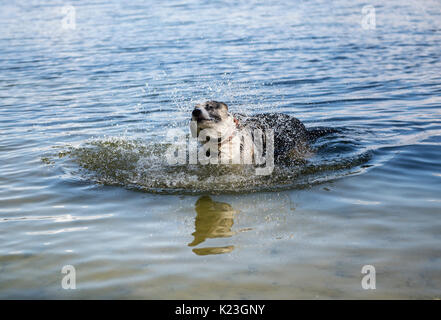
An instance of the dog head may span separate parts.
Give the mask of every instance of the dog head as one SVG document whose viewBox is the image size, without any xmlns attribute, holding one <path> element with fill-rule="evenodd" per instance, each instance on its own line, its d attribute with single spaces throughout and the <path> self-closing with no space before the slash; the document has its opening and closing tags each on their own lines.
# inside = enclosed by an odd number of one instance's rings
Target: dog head
<svg viewBox="0 0 441 320">
<path fill-rule="evenodd" d="M 196 128 L 191 129 L 193 137 L 199 136 L 199 131 L 206 129 L 205 134 L 211 138 L 221 139 L 226 136 L 230 136 L 235 127 L 234 117 L 228 112 L 228 107 L 225 103 L 214 101 L 209 101 L 196 105 L 192 113 L 192 121 L 196 124 Z"/>
</svg>

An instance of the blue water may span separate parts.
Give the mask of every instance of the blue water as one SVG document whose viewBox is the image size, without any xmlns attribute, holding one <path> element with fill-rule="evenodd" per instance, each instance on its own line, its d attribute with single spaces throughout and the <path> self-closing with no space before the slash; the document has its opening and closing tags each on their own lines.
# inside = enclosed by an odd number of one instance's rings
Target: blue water
<svg viewBox="0 0 441 320">
<path fill-rule="evenodd" d="M 62 1 L 31 1 L 1 2 L 0 12 L 0 298 L 183 298 L 245 299 L 346 298 L 441 298 L 441 60 L 441 1 L 295 1 L 208 1 L 126 2 L 113 0 L 108 2 L 71 2 L 75 12 L 75 26 L 63 24 L 66 15 Z M 161 145 L 169 128 L 186 128 L 194 104 L 209 99 L 227 102 L 231 111 L 247 113 L 283 112 L 300 118 L 308 127 L 321 126 L 341 129 L 340 133 L 316 142 L 316 154 L 304 171 L 277 173 L 270 182 L 243 175 L 212 179 L 193 171 L 169 172 L 160 156 L 144 158 L 142 149 Z M 362 290 L 362 266 L 374 265 L 376 272 L 376 290 Z M 66 265 L 76 267 L 76 290 L 63 290 L 61 269 Z M 376 21 L 374 29 L 364 29 L 362 8 L 369 4 L 375 7 Z"/>
</svg>

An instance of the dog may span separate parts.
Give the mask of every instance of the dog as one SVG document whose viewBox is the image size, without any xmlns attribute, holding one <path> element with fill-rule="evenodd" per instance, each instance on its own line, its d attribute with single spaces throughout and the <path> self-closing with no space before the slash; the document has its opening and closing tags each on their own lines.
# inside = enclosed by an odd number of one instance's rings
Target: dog
<svg viewBox="0 0 441 320">
<path fill-rule="evenodd" d="M 307 129 L 300 120 L 292 116 L 280 113 L 272 113 L 260 114 L 248 117 L 242 114 L 236 114 L 230 113 L 227 105 L 222 102 L 212 101 L 208 101 L 196 105 L 193 110 L 191 116 L 193 126 L 191 130 L 193 137 L 197 137 L 203 146 L 208 157 L 213 149 L 217 149 L 217 156 L 224 160 L 222 163 L 244 163 L 244 159 L 252 159 L 256 152 L 255 136 L 256 128 L 260 132 L 265 132 L 272 131 L 273 136 L 264 135 L 262 140 L 264 149 L 269 146 L 269 142 L 268 138 L 273 138 L 273 155 L 276 163 L 291 163 L 302 161 L 312 153 L 309 144 L 313 137 L 317 135 Z M 268 154 L 268 147 L 265 153 Z"/>
</svg>

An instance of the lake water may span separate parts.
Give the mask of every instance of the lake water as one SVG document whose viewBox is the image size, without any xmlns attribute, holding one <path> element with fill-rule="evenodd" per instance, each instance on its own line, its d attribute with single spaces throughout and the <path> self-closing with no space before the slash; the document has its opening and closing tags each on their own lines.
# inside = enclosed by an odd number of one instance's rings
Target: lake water
<svg viewBox="0 0 441 320">
<path fill-rule="evenodd" d="M 65 8 L 62 1 L 21 1 L 0 3 L 0 298 L 240 299 L 413 298 L 441 299 L 441 2 L 437 1 L 256 1 L 120 1 L 72 2 L 73 8 Z M 247 113 L 282 112 L 298 117 L 309 127 L 339 128 L 337 133 L 316 141 L 314 156 L 304 164 L 262 179 L 250 174 L 211 175 L 188 167 L 170 169 L 164 161 L 163 148 L 168 128 L 187 128 L 192 107 L 198 102 L 212 99 L 227 102 L 231 111 Z M 376 290 L 364 290 L 361 285 L 364 265 L 374 265 L 376 272 Z M 76 271 L 76 290 L 62 289 L 63 267 L 72 264 Z"/>
</svg>

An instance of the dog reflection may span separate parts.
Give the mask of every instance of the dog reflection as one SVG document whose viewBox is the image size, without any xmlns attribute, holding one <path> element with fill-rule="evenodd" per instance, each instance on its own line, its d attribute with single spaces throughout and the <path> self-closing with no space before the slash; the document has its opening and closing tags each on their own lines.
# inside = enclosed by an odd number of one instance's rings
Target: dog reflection
<svg viewBox="0 0 441 320">
<path fill-rule="evenodd" d="M 196 246 L 201 243 L 210 238 L 220 238 L 231 237 L 234 233 L 231 229 L 234 223 L 234 216 L 237 212 L 227 203 L 213 201 L 209 196 L 203 196 L 198 199 L 195 205 L 196 216 L 195 223 L 195 232 L 193 233 L 194 239 L 188 246 Z M 231 252 L 234 248 L 234 246 L 227 246 L 223 247 L 217 247 L 197 248 L 193 249 L 193 252 L 199 255 L 219 254 Z"/>
</svg>

